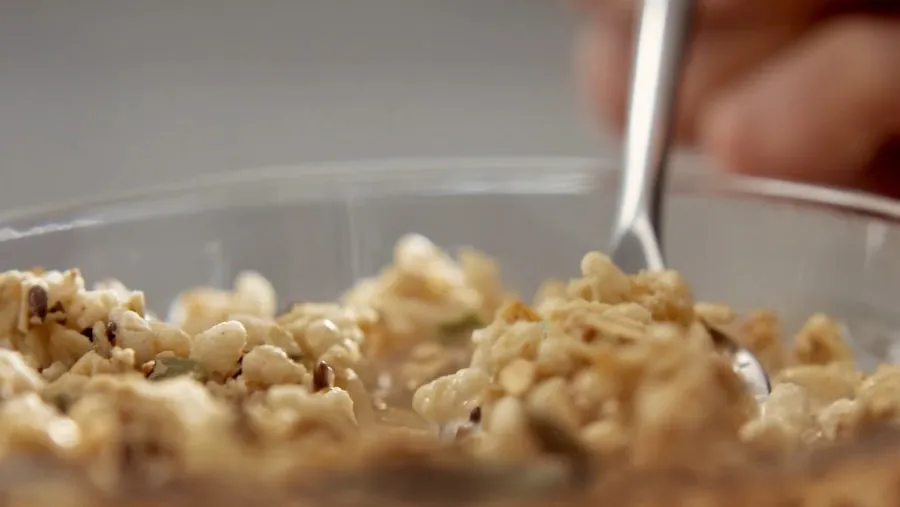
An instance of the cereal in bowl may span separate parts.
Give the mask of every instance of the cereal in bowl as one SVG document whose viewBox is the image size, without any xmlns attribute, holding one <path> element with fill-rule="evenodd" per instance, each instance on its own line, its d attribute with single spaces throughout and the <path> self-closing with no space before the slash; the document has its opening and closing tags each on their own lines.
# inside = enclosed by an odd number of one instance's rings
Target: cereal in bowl
<svg viewBox="0 0 900 507">
<path fill-rule="evenodd" d="M 146 488 L 218 480 L 275 491 L 294 480 L 340 472 L 361 489 L 372 472 L 382 494 L 407 469 L 407 482 L 437 466 L 439 482 L 465 479 L 473 503 L 479 499 L 476 485 L 484 481 L 484 494 L 533 497 L 550 490 L 612 488 L 609 477 L 625 478 L 667 470 L 698 483 L 725 470 L 776 474 L 765 466 L 855 443 L 900 420 L 900 366 L 884 365 L 872 373 L 856 369 L 841 323 L 817 313 L 790 340 L 773 311 L 759 310 L 742 317 L 728 306 L 694 300 L 687 281 L 675 270 L 624 274 L 603 253 L 591 252 L 584 256 L 579 279 L 545 283 L 532 305 L 514 297 L 500 284 L 499 263 L 472 249 L 453 258 L 422 236 L 410 235 L 397 242 L 393 263 L 373 278 L 361 280 L 337 301 L 295 303 L 279 311 L 274 286 L 258 273 L 240 273 L 231 289 L 191 288 L 174 300 L 167 321 L 150 317 L 142 293 L 110 280 L 89 288 L 79 271 L 6 271 L 0 282 L 0 463 L 32 458 L 77 472 L 79 488 L 109 495 L 138 480 Z M 716 345 L 713 330 L 726 333 L 758 356 L 774 382 L 770 398 L 759 404 Z M 714 505 L 716 492 L 679 485 L 685 495 L 702 494 Z M 622 506 L 632 497 L 617 490 Z M 800 474 L 812 489 L 820 483 Z"/>
</svg>

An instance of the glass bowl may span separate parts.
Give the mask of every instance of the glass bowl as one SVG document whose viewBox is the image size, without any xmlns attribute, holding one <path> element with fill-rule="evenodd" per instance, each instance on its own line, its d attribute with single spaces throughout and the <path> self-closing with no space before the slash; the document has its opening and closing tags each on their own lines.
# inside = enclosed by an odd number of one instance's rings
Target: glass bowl
<svg viewBox="0 0 900 507">
<path fill-rule="evenodd" d="M 148 306 L 161 314 L 179 291 L 195 285 L 229 286 L 237 272 L 256 269 L 272 281 L 283 301 L 333 300 L 360 277 L 374 274 L 391 259 L 394 242 L 408 231 L 422 233 L 447 250 L 470 244 L 501 260 L 505 282 L 528 299 L 544 278 L 576 276 L 585 251 L 605 248 L 616 201 L 617 175 L 614 162 L 567 158 L 386 160 L 261 169 L 111 196 L 95 201 L 0 213 L 0 257 L 3 269 L 80 267 L 88 280 L 112 277 L 146 293 Z M 847 327 L 863 368 L 889 357 L 896 330 L 900 328 L 900 205 L 879 197 L 812 186 L 713 173 L 688 162 L 673 170 L 663 238 L 670 266 L 684 273 L 699 300 L 726 302 L 739 309 L 772 308 L 782 315 L 788 334 L 812 313 L 821 311 L 840 319 Z"/>
<path fill-rule="evenodd" d="M 117 195 L 98 200 L 0 213 L 0 257 L 3 269 L 80 267 L 88 280 L 115 276 L 131 287 L 146 291 L 148 306 L 161 314 L 178 291 L 194 285 L 229 286 L 235 274 L 253 268 L 271 279 L 283 301 L 332 300 L 360 277 L 373 274 L 390 261 L 394 242 L 405 233 L 418 231 L 449 250 L 470 244 L 501 260 L 505 282 L 527 298 L 545 278 L 576 276 L 584 252 L 605 248 L 614 210 L 617 175 L 614 162 L 569 158 L 385 160 L 260 169 Z M 685 274 L 698 299 L 726 302 L 740 309 L 766 307 L 779 311 L 790 330 L 815 311 L 824 311 L 846 323 L 864 362 L 885 357 L 900 322 L 900 204 L 879 197 L 812 186 L 709 172 L 691 162 L 677 166 L 671 178 L 664 236 L 669 265 Z"/>
</svg>

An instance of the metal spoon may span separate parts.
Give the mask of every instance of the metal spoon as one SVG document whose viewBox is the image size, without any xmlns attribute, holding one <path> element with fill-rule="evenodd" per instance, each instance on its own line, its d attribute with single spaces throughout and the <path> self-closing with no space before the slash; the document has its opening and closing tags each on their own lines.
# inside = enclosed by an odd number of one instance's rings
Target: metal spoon
<svg viewBox="0 0 900 507">
<path fill-rule="evenodd" d="M 624 270 L 631 273 L 647 269 L 660 270 L 665 267 L 659 231 L 661 225 L 666 169 L 676 94 L 693 12 L 693 0 L 644 0 L 636 38 L 636 52 L 633 64 L 625 139 L 624 166 L 621 181 L 618 211 L 612 235 L 611 259 Z M 739 346 L 731 339 L 719 333 L 718 341 L 725 339 L 725 348 L 731 355 L 735 369 L 744 379 L 752 393 L 759 399 L 764 399 L 770 391 L 769 380 L 760 362 L 750 351 Z"/>
</svg>

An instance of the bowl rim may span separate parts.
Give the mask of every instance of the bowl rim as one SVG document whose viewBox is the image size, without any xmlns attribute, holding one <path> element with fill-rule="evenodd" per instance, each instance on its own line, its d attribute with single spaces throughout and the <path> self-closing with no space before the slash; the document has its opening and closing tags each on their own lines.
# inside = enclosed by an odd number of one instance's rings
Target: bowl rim
<svg viewBox="0 0 900 507">
<path fill-rule="evenodd" d="M 509 157 L 457 157 L 369 158 L 268 166 L 217 173 L 124 190 L 112 196 L 95 195 L 79 199 L 15 208 L 0 212 L 0 229 L 9 229 L 18 222 L 71 221 L 57 224 L 50 229 L 71 228 L 108 222 L 104 220 L 78 218 L 81 214 L 98 209 L 111 211 L 140 207 L 139 212 L 130 215 L 147 218 L 165 213 L 155 204 L 209 194 L 260 191 L 267 193 L 282 188 L 285 183 L 315 182 L 328 190 L 330 198 L 364 197 L 369 194 L 408 195 L 431 193 L 454 195 L 497 193 L 530 194 L 571 193 L 587 193 L 601 184 L 605 186 L 618 180 L 617 158 L 595 158 L 568 156 L 513 156 Z M 670 182 L 677 192 L 715 192 L 790 201 L 801 204 L 818 205 L 840 211 L 900 221 L 900 201 L 866 192 L 710 170 L 701 158 L 677 158 L 673 161 Z M 9 240 L 8 234 L 1 234 L 0 241 Z"/>
</svg>

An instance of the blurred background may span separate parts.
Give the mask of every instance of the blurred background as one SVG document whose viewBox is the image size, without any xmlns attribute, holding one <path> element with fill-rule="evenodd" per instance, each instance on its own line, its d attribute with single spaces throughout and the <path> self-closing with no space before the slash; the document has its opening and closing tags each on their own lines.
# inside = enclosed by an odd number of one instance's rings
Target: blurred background
<svg viewBox="0 0 900 507">
<path fill-rule="evenodd" d="M 94 196 L 114 197 L 120 191 L 149 184 L 263 166 L 361 158 L 508 155 L 614 156 L 614 144 L 598 134 L 577 98 L 571 68 L 571 44 L 575 23 L 558 0 L 0 0 L 0 209 Z M 429 196 L 313 202 L 243 211 L 171 215 L 137 226 L 125 219 L 108 227 L 85 228 L 3 242 L 0 256 L 6 266 L 80 266 L 90 277 L 119 276 L 129 285 L 147 290 L 152 306 L 161 310 L 178 290 L 194 284 L 225 285 L 240 269 L 255 268 L 277 281 L 280 294 L 289 299 L 329 298 L 390 259 L 392 241 L 407 231 L 423 231 L 444 247 L 473 244 L 502 259 L 507 280 L 526 294 L 546 275 L 574 275 L 584 250 L 604 245 L 614 202 L 588 193 L 541 196 L 491 195 L 436 199 Z M 876 220 L 694 196 L 676 199 L 669 213 L 670 263 L 686 274 L 700 297 L 728 301 L 743 309 L 765 304 L 778 308 L 796 323 L 817 309 L 849 322 L 855 334 L 888 344 L 900 325 L 893 305 L 900 282 L 900 235 Z M 177 200 L 159 206 L 167 212 L 179 210 Z M 304 252 L 284 263 L 285 252 Z M 132 217 L 148 208 L 129 209 Z"/>
<path fill-rule="evenodd" d="M 0 0 L 0 206 L 4 209 L 50 199 L 75 199 L 166 180 L 259 166 L 372 157 L 504 155 L 592 155 L 606 151 L 577 100 L 570 67 L 573 21 L 557 0 Z"/>
</svg>

